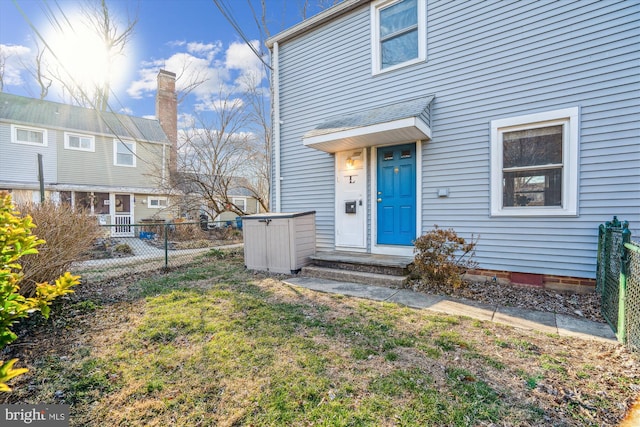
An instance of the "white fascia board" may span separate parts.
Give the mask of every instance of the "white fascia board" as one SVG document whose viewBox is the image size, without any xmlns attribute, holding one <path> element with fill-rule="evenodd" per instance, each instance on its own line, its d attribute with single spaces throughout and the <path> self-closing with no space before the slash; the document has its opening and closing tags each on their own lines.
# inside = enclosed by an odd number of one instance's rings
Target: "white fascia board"
<svg viewBox="0 0 640 427">
<path fill-rule="evenodd" d="M 424 122 L 416 117 L 410 117 L 389 122 L 355 128 L 309 137 L 303 137 L 303 144 L 308 147 L 320 149 L 327 152 L 327 143 L 335 142 L 337 146 L 340 141 L 347 140 L 374 134 L 383 134 L 387 133 L 392 134 L 394 131 L 413 128 L 418 131 L 418 137 L 414 140 L 431 139 L 431 130 Z M 387 142 L 395 142 L 391 140 Z"/>
</svg>

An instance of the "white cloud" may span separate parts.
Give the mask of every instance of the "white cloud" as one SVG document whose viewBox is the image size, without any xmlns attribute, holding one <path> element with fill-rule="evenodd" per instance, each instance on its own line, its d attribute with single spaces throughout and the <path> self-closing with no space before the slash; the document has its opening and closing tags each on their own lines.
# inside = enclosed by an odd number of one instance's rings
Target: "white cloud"
<svg viewBox="0 0 640 427">
<path fill-rule="evenodd" d="M 222 42 L 218 41 L 219 42 L 204 44 L 205 43 L 195 42 L 187 43 L 187 51 L 190 53 L 203 56 L 212 61 L 218 53 L 222 51 Z"/>
<path fill-rule="evenodd" d="M 156 76 L 159 70 L 162 66 L 162 62 L 155 61 L 157 62 L 147 62 L 142 64 L 142 68 L 138 72 L 140 79 L 133 81 L 127 90 L 128 95 L 136 99 L 143 98 L 145 94 L 155 93 L 157 86 Z"/>
<path fill-rule="evenodd" d="M 178 92 L 189 90 L 199 99 L 205 98 L 211 94 L 218 92 L 220 88 L 230 78 L 228 70 L 218 65 L 215 60 L 195 56 L 189 53 L 179 52 L 166 59 L 143 63 L 139 71 L 139 79 L 132 82 L 127 91 L 130 96 L 138 99 L 148 95 L 155 95 L 157 87 L 157 74 L 160 69 L 164 69 L 176 73 L 176 88 Z M 203 51 L 207 54 L 211 51 Z"/>
<path fill-rule="evenodd" d="M 242 88 L 246 87 L 247 84 L 252 84 L 260 83 L 266 77 L 264 67 L 264 65 L 261 60 L 255 53 L 246 43 L 239 42 L 235 42 L 230 44 L 226 52 L 226 57 L 225 64 L 227 68 L 239 71 L 239 76 L 235 79 L 235 84 Z M 251 43 L 255 50 L 259 52 L 259 42 L 256 40 L 252 40 Z M 267 58 L 262 59 L 266 61 Z"/>
<path fill-rule="evenodd" d="M 220 111 L 227 110 L 238 109 L 244 106 L 244 102 L 241 98 L 226 99 L 222 99 L 210 97 L 209 99 L 204 99 L 194 105 L 196 111 Z"/>
<path fill-rule="evenodd" d="M 186 41 L 182 40 L 174 40 L 176 41 L 171 41 L 166 43 L 166 45 L 173 48 L 180 47 L 186 45 Z"/>
<path fill-rule="evenodd" d="M 248 45 L 240 42 L 231 43 L 225 50 L 222 42 L 218 41 L 205 43 L 201 42 L 173 41 L 168 44 L 177 51 L 166 59 L 158 59 L 142 63 L 138 72 L 139 78 L 130 84 L 127 93 L 132 97 L 137 99 L 149 96 L 155 96 L 157 88 L 157 72 L 162 69 L 176 73 L 176 90 L 181 93 L 189 92 L 193 103 L 194 112 L 213 111 L 222 107 L 220 99 L 228 99 L 230 94 L 243 91 L 249 85 L 261 84 L 266 76 L 263 64 Z M 259 45 L 258 41 L 252 41 L 253 46 L 257 49 Z"/>
<path fill-rule="evenodd" d="M 0 44 L 0 56 L 1 60 L 4 60 L 4 70 L 3 81 L 5 86 L 19 86 L 25 84 L 22 74 L 25 70 L 25 65 L 30 64 L 33 59 L 30 48 L 20 45 L 10 45 Z"/>
</svg>

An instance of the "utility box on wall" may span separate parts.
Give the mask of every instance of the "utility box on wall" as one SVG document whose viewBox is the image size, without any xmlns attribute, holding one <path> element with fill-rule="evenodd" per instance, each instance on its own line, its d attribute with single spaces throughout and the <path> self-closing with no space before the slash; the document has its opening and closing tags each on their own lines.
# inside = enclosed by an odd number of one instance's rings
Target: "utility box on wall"
<svg viewBox="0 0 640 427">
<path fill-rule="evenodd" d="M 254 214 L 242 217 L 243 223 L 244 254 L 245 264 L 248 269 L 288 274 L 297 272 L 310 262 L 310 256 L 315 255 L 315 211 L 310 212 Z"/>
</svg>

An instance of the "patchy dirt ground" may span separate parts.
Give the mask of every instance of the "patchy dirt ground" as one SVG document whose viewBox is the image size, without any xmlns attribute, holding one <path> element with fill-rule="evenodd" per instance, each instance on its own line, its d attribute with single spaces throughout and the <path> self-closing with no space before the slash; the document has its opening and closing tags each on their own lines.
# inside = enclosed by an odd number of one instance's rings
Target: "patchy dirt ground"
<svg viewBox="0 0 640 427">
<path fill-rule="evenodd" d="M 454 364 L 482 374 L 484 380 L 497 390 L 510 390 L 509 399 L 536 406 L 545 413 L 545 425 L 564 426 L 616 426 L 640 391 L 640 367 L 638 355 L 617 344 L 565 338 L 551 338 L 538 332 L 516 330 L 503 325 L 489 324 L 478 325 L 470 320 L 455 330 L 479 348 L 496 348 L 496 342 L 502 343 L 490 356 L 509 368 L 506 372 L 487 368 L 484 360 L 465 357 L 463 348 L 446 354 L 446 358 L 437 363 L 416 358 L 413 349 L 402 350 L 397 363 L 409 366 L 421 366 L 428 362 L 436 381 L 447 363 Z M 157 273 L 147 273 L 85 284 L 63 305 L 46 328 L 31 333 L 27 323 L 18 334 L 24 337 L 0 353 L 2 359 L 17 357 L 35 371 L 50 357 L 65 361 L 77 357 L 75 349 L 82 345 L 107 347 L 130 329 L 135 327 L 145 310 L 144 303 L 135 300 L 130 291 L 136 280 Z M 420 285 L 415 289 L 425 292 L 440 293 L 482 301 L 555 312 L 601 321 L 599 301 L 596 295 L 574 295 L 529 288 L 505 288 L 488 282 L 470 285 L 455 291 Z M 55 402 L 55 390 L 49 390 L 40 382 L 45 381 L 29 374 L 12 383 L 16 392 L 0 396 L 0 403 L 18 403 Z M 347 299 L 336 299 L 327 294 L 303 291 L 305 302 L 333 307 L 335 314 L 350 309 L 348 304 L 356 304 Z M 293 294 L 278 279 L 255 274 L 255 284 L 273 291 L 275 301 L 290 299 Z M 523 383 L 523 372 L 528 372 L 527 357 L 537 358 L 548 354 L 548 369 L 542 377 L 531 371 L 529 382 Z M 568 405 L 578 409 L 583 415 L 581 422 L 571 418 L 564 410 Z M 362 363 L 384 366 L 385 360 L 371 359 Z M 206 281 L 198 282 L 199 287 L 212 286 Z M 295 297 L 299 303 L 300 295 L 296 292 Z M 603 409 L 603 402 L 607 402 L 607 409 Z M 94 310 L 88 302 L 97 306 Z"/>
<path fill-rule="evenodd" d="M 534 287 L 507 286 L 488 280 L 484 282 L 468 283 L 457 289 L 445 286 L 439 286 L 418 281 L 412 283 L 408 286 L 416 291 L 434 294 L 442 294 L 457 298 L 464 298 L 481 302 L 506 306 L 523 308 L 569 315 L 599 322 L 605 322 L 601 312 L 601 305 L 600 296 L 595 292 L 583 294 L 569 293 Z"/>
</svg>

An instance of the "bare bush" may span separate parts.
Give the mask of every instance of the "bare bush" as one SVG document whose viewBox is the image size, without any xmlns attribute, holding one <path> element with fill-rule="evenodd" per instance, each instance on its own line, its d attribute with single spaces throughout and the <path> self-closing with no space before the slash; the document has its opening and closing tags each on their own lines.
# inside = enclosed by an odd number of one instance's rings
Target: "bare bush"
<svg viewBox="0 0 640 427">
<path fill-rule="evenodd" d="M 45 239 L 46 243 L 38 247 L 39 253 L 35 255 L 25 255 L 20 261 L 23 268 L 24 276 L 21 282 L 21 294 L 27 296 L 33 296 L 36 283 L 52 281 L 70 269 L 71 263 L 88 259 L 89 252 L 97 238 L 101 236 L 101 231 L 96 218 L 83 211 L 77 211 L 66 205 L 56 205 L 50 202 L 40 204 L 23 204 L 17 207 L 22 215 L 31 215 L 36 226 L 35 232 L 39 238 Z"/>
<path fill-rule="evenodd" d="M 201 229 L 200 223 L 184 222 L 176 219 L 174 223 L 171 227 L 168 236 L 171 241 L 185 241 L 200 240 L 207 239 L 208 233 Z"/>
<path fill-rule="evenodd" d="M 469 270 L 477 267 L 477 263 L 473 259 L 477 242 L 472 235 L 470 243 L 458 236 L 453 229 L 441 229 L 436 225 L 433 230 L 415 240 L 414 245 L 415 258 L 413 270 L 424 279 L 439 285 L 446 285 L 457 289 L 462 283 L 462 275 Z"/>
</svg>

